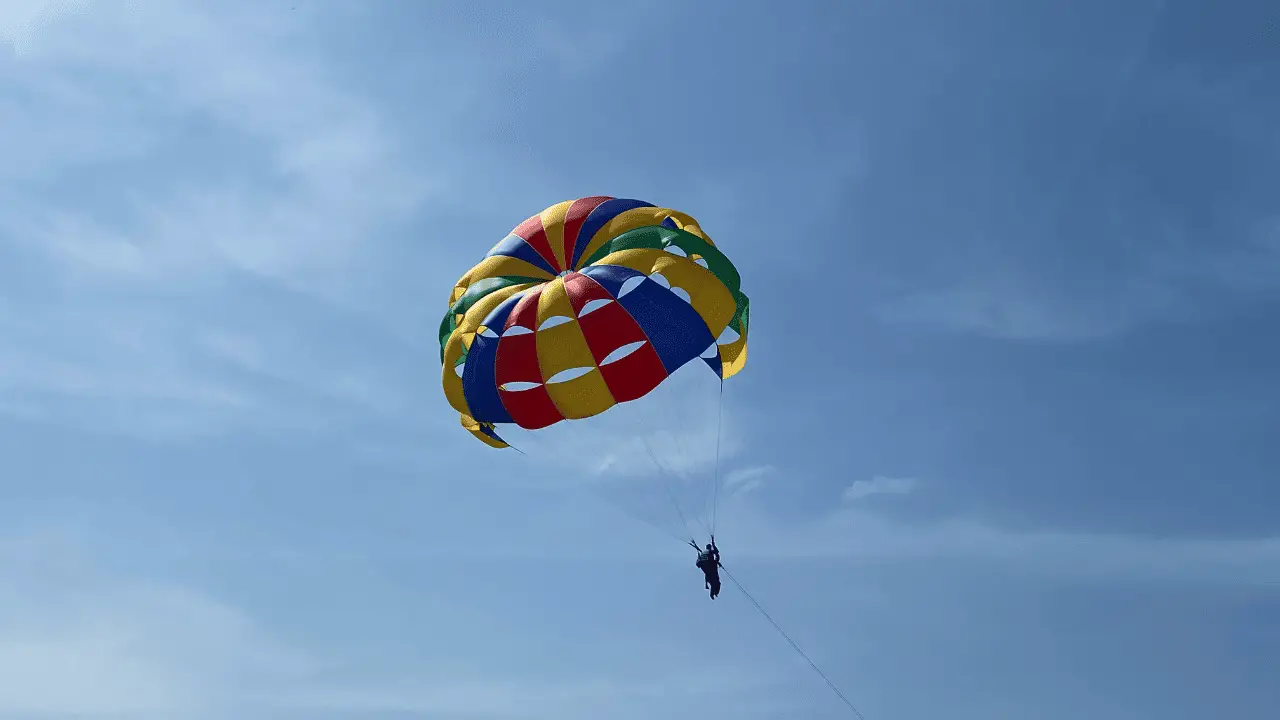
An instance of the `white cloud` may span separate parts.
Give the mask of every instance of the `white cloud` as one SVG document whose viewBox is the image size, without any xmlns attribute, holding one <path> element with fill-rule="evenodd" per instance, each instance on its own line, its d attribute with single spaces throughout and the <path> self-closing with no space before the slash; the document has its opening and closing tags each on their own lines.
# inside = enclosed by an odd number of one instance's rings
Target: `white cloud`
<svg viewBox="0 0 1280 720">
<path fill-rule="evenodd" d="M 1242 298 L 1273 293 L 1280 288 L 1280 239 L 1275 218 L 1270 216 L 1239 235 L 1200 248 L 1174 242 L 1126 262 L 1138 268 L 1102 287 L 1081 288 L 1073 278 L 1063 276 L 1059 267 L 1016 262 L 1005 258 L 985 256 L 978 267 L 957 263 L 960 270 L 931 286 L 879 303 L 874 313 L 884 322 L 911 324 L 943 332 L 968 333 L 1000 339 L 1058 342 L 1088 341 L 1125 334 L 1144 324 L 1201 318 Z M 1172 226 L 1150 229 L 1152 235 L 1178 238 L 1186 233 Z M 1218 306 L 1206 306 L 1204 290 L 1216 292 Z"/>
<path fill-rule="evenodd" d="M 964 559 L 1012 564 L 1027 572 L 1069 577 L 1127 582 L 1151 579 L 1266 586 L 1280 583 L 1280 537 L 1266 537 L 1253 539 L 1165 538 L 1132 535 L 1057 531 L 1012 531 L 978 519 L 950 519 L 932 522 L 893 521 L 852 503 L 811 521 L 786 524 L 763 512 L 763 508 L 744 506 L 735 508 L 735 555 L 762 558 L 817 558 Z"/>
<path fill-rule="evenodd" d="M 237 680 L 255 676 L 282 678 L 315 670 L 310 659 L 271 640 L 252 620 L 239 611 L 198 592 L 172 584 L 105 576 L 80 540 L 68 534 L 38 533 L 5 538 L 0 544 L 0 682 L 0 715 L 159 715 L 188 714 L 217 703 Z"/>
<path fill-rule="evenodd" d="M 611 708 L 678 697 L 689 699 L 742 692 L 760 681 L 735 668 L 669 668 L 621 679 L 548 674 L 476 673 L 434 667 L 448 658 L 422 657 L 355 669 L 348 660 L 324 650 L 326 642 L 343 634 L 310 633 L 305 647 L 286 641 L 250 612 L 194 588 L 153 578 L 118 575 L 105 571 L 98 544 L 82 532 L 46 531 L 0 536 L 0 716 L 208 718 L 225 717 L 271 717 L 277 712 L 460 714 L 478 717 L 596 717 L 585 708 Z M 483 612 L 476 610 L 474 621 L 483 623 Z M 431 611 L 419 605 L 414 613 Z"/>
<path fill-rule="evenodd" d="M 7 43 L 20 58 L 30 52 L 32 45 L 39 40 L 39 36 L 53 23 L 63 16 L 83 12 L 89 7 L 89 0 L 6 0 L 0 7 L 0 46 Z"/>
<path fill-rule="evenodd" d="M 758 465 L 736 469 L 726 474 L 723 483 L 725 489 L 729 491 L 735 496 L 742 496 L 759 488 L 765 483 L 763 479 L 777 471 L 773 465 Z"/>
<path fill-rule="evenodd" d="M 1001 339 L 1018 339 L 1072 341 L 1100 338 L 1126 329 L 1137 320 L 1131 315 L 1092 313 L 1077 304 L 1062 304 L 1037 292 L 1001 291 L 980 280 L 915 294 L 887 302 L 877 310 L 879 318 L 887 322 L 916 324 L 933 329 L 951 332 L 970 333 Z"/>
<path fill-rule="evenodd" d="M 902 495 L 909 494 L 915 490 L 919 482 L 913 478 L 877 476 L 868 481 L 856 481 L 844 491 L 843 497 L 846 501 L 855 502 L 876 495 Z"/>
<path fill-rule="evenodd" d="M 151 436 L 200 434 L 247 426 L 309 431 L 325 425 L 323 403 L 387 417 L 408 408 L 403 358 L 354 353 L 317 329 L 297 327 L 298 312 L 262 314 L 232 281 L 301 289 L 312 299 L 305 312 L 357 323 L 398 349 L 405 346 L 368 314 L 357 317 L 321 298 L 354 302 L 351 277 L 378 253 L 385 228 L 410 216 L 439 184 L 437 171 L 421 157 L 408 160 L 382 109 L 339 76 L 311 16 L 281 3 L 72 3 L 6 3 L 0 11 L 0 37 L 20 49 L 16 61 L 0 65 L 0 157 L 0 204 L 12 210 L 0 215 L 0 280 L 8 289 L 0 313 L 7 340 L 0 352 L 0 394 L 7 414 Z M 254 378 L 229 374 L 232 366 Z"/>
<path fill-rule="evenodd" d="M 314 430 L 325 421 L 313 403 L 292 405 L 265 389 L 241 382 L 208 363 L 210 358 L 196 352 L 191 330 L 172 317 L 88 306 L 82 309 L 42 310 L 0 319 L 9 343 L 0 348 L 0 397 L 5 399 L 1 413 L 150 438 L 167 438 L 223 432 L 233 428 L 269 428 L 277 430 Z M 329 362 L 329 355 L 320 351 L 310 356 L 315 362 L 294 373 L 292 377 L 322 383 L 315 370 L 330 370 L 328 380 L 338 376 L 342 366 Z"/>
<path fill-rule="evenodd" d="M 401 681 L 385 681 L 362 687 L 326 687 L 318 684 L 301 692 L 280 697 L 271 703 L 272 708 L 309 711 L 356 713 L 447 715 L 465 715 L 471 717 L 534 718 L 599 717 L 602 711 L 617 717 L 617 708 L 646 702 L 665 701 L 686 702 L 700 697 L 744 692 L 753 688 L 752 683 L 725 672 L 701 668 L 693 673 L 662 673 L 646 678 L 594 680 L 588 678 L 534 682 L 463 678 L 452 680 L 435 676 L 424 682 L 422 677 L 409 677 Z"/>
<path fill-rule="evenodd" d="M 20 161 L 13 168 L 30 179 L 56 177 L 108 154 L 122 170 L 144 170 L 167 183 L 158 185 L 141 174 L 132 179 L 146 189 L 142 194 L 114 193 L 119 207 L 105 217 L 80 203 L 40 204 L 9 223 L 11 231 L 82 270 L 172 283 L 183 275 L 216 271 L 222 263 L 271 276 L 288 277 L 341 265 L 388 218 L 410 212 L 434 183 L 430 176 L 400 166 L 397 139 L 387 131 L 376 107 L 349 88 L 335 85 L 319 50 L 295 41 L 306 20 L 280 6 L 186 3 L 106 3 L 49 27 L 15 71 L 26 100 L 4 147 Z M 140 99 L 127 93 L 130 86 L 148 89 L 153 108 L 134 118 L 122 110 Z M 221 137 L 235 138 L 234 153 L 252 153 L 232 168 L 219 155 Z M 124 143 L 124 157 L 112 151 L 140 125 L 157 137 L 152 143 Z M 165 143 L 190 132 L 192 120 L 209 124 L 210 131 Z M 65 119 L 69 93 L 86 113 Z M 76 145 L 65 151 L 55 139 L 74 134 Z M 104 152 L 84 153 L 83 143 L 96 143 Z"/>
</svg>

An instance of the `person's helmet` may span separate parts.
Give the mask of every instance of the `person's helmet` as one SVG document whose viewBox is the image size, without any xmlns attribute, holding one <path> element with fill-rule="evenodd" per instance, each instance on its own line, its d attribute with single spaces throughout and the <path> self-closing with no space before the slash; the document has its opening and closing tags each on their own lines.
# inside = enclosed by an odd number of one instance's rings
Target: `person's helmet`
<svg viewBox="0 0 1280 720">
<path fill-rule="evenodd" d="M 704 547 L 708 550 L 710 550 L 712 549 L 712 545 L 710 544 L 708 544 Z"/>
</svg>

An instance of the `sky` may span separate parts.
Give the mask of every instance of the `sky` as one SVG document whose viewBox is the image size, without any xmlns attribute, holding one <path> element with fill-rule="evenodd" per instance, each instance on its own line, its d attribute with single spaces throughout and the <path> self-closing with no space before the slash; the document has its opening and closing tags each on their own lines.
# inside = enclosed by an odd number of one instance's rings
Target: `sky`
<svg viewBox="0 0 1280 720">
<path fill-rule="evenodd" d="M 1262 1 L 909 2 L 400 2 L 0 0 L 0 720 L 442 720 L 852 717 L 850 712 L 742 593 L 746 590 L 870 720 L 1270 719 L 1280 698 L 1280 442 L 1280 93 L 1280 8 Z M 638 402 L 636 425 L 597 423 L 528 455 L 489 449 L 467 435 L 441 393 L 437 331 L 453 282 L 520 221 L 561 200 L 593 195 L 629 196 L 692 214 L 738 267 L 753 304 L 749 362 L 723 389 L 687 372 L 690 388 Z M 715 528 L 732 581 L 710 602 L 662 488 L 688 499 L 692 533 L 716 477 Z"/>
</svg>

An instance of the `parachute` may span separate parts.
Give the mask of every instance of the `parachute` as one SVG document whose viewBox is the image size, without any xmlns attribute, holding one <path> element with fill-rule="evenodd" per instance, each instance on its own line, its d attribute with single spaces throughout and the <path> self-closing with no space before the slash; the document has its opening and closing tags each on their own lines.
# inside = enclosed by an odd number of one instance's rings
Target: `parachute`
<svg viewBox="0 0 1280 720">
<path fill-rule="evenodd" d="M 740 372 L 746 363 L 749 305 L 738 271 L 690 215 L 638 200 L 596 196 L 561 202 L 520 223 L 454 284 L 439 332 L 443 391 L 467 431 L 492 448 L 510 447 L 498 428 L 504 424 L 534 431 L 568 420 L 579 420 L 598 415 L 619 404 L 643 399 L 680 368 L 697 359 L 723 380 Z"/>
</svg>

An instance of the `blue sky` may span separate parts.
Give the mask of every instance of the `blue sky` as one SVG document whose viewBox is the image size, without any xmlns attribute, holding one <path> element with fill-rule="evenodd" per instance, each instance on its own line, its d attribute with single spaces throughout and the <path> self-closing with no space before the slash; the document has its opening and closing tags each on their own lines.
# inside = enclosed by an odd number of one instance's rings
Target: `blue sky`
<svg viewBox="0 0 1280 720">
<path fill-rule="evenodd" d="M 706 598 L 690 551 L 630 515 L 662 520 L 661 475 L 630 437 L 605 424 L 530 461 L 472 441 L 442 397 L 435 332 L 453 281 L 516 223 L 556 201 L 596 194 L 635 197 L 691 213 L 740 268 L 753 303 L 751 361 L 726 387 L 719 528 L 727 566 L 872 720 L 1270 718 L 1280 697 L 1274 672 L 1280 640 L 1280 341 L 1280 102 L 1273 2 L 1021 2 L 680 3 L 493 3 L 177 2 L 0 2 L 0 719 L 135 718 L 364 720 L 544 718 L 847 717 L 849 713 L 731 585 L 714 604 Z M 711 471 L 714 403 L 706 394 L 669 393 L 644 407 L 652 430 L 683 428 L 689 442 L 657 447 L 701 489 Z"/>
</svg>

